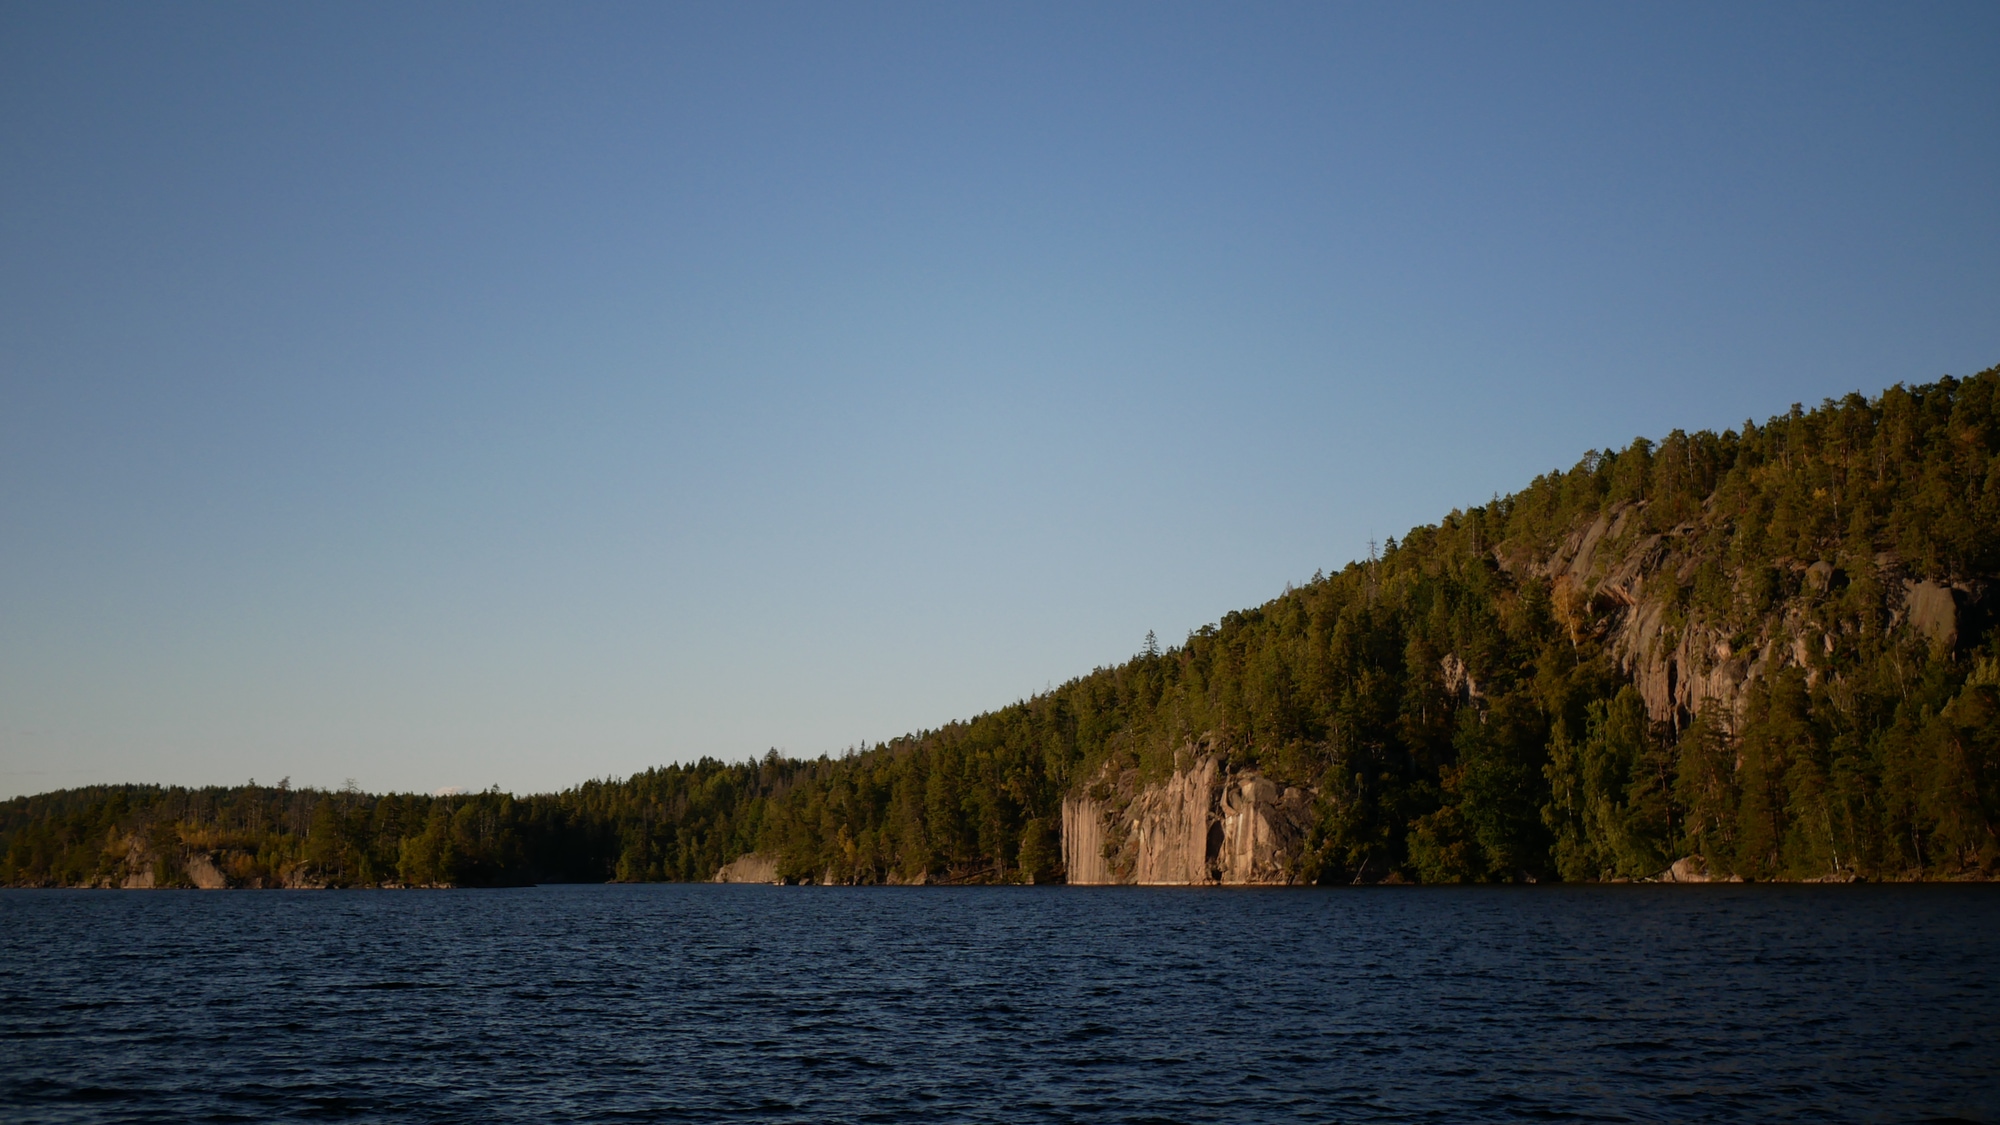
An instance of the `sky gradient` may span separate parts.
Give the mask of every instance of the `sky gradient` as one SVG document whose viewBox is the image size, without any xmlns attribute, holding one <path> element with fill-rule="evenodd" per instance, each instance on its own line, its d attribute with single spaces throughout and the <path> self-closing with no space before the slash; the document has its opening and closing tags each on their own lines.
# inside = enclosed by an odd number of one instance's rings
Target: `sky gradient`
<svg viewBox="0 0 2000 1125">
<path fill-rule="evenodd" d="M 1597 448 L 2000 364 L 2000 5 L 1694 5 L 182 5 L 0 4 L 0 796 L 108 781 L 552 789 L 680 759 L 826 753 L 989 710 L 1188 631 Z"/>
</svg>

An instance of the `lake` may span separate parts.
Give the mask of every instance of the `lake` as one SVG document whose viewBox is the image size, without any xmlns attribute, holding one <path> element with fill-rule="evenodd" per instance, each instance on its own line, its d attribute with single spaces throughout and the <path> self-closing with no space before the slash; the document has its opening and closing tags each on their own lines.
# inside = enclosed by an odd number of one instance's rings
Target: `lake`
<svg viewBox="0 0 2000 1125">
<path fill-rule="evenodd" d="M 487 891 L 193 892 L 0 891 L 0 1117 L 17 1122 L 355 1120 L 522 1121 L 1465 1122 L 1533 1118 L 1602 1121 L 2000 1121 L 2000 886 L 1640 886 L 1350 889 L 888 888 L 650 885 L 546 887 Z"/>
</svg>

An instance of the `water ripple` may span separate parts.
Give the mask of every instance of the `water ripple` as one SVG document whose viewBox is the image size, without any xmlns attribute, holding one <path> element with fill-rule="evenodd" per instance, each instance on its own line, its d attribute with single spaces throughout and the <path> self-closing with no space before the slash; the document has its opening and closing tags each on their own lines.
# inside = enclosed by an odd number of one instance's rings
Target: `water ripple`
<svg viewBox="0 0 2000 1125">
<path fill-rule="evenodd" d="M 442 892 L 0 892 L 0 1116 L 9 1121 L 975 1121 L 1014 1122 L 1984 1120 L 2000 1119 L 2000 889 L 1981 887 L 1669 887 L 1249 891 L 1067 888 L 900 889 L 649 886 Z"/>
</svg>

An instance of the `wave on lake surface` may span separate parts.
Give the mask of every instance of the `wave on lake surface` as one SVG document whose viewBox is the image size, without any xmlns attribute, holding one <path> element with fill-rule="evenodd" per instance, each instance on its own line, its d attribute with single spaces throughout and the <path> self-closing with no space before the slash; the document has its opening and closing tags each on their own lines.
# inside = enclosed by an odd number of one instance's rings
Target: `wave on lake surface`
<svg viewBox="0 0 2000 1125">
<path fill-rule="evenodd" d="M 352 1120 L 539 1121 L 1449 1122 L 1554 1118 L 1605 1121 L 1769 1120 L 1876 1121 L 2000 1120 L 2000 888 L 1954 886 L 1451 888 L 1238 891 L 1141 888 L 867 889 L 649 884 L 442 892 L 0 892 L 0 1117 L 21 1122 Z"/>
</svg>

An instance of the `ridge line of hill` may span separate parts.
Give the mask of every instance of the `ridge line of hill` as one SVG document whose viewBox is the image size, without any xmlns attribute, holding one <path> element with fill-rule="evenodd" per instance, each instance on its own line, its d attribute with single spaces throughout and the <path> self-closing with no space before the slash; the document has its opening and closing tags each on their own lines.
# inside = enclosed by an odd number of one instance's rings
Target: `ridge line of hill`
<svg viewBox="0 0 2000 1125">
<path fill-rule="evenodd" d="M 700 880 L 751 854 L 777 878 L 859 883 L 1052 881 L 1066 878 L 1064 799 L 1097 792 L 1105 809 L 1104 870 L 1117 877 L 1131 803 L 1209 760 L 1220 778 L 1256 776 L 1291 794 L 1279 882 L 1584 880 L 1648 878 L 1670 869 L 1752 879 L 1988 878 L 2000 871 L 2000 635 L 2000 367 L 1969 377 L 1840 398 L 1723 432 L 1679 432 L 1586 456 L 1514 493 L 1387 541 L 1382 552 L 1192 632 L 1183 644 L 1093 672 L 1006 707 L 840 757 L 676 764 L 550 794 L 377 795 L 264 787 L 93 786 L 0 802 L 0 884 L 19 886 L 260 886 L 459 885 L 574 880 Z"/>
</svg>

